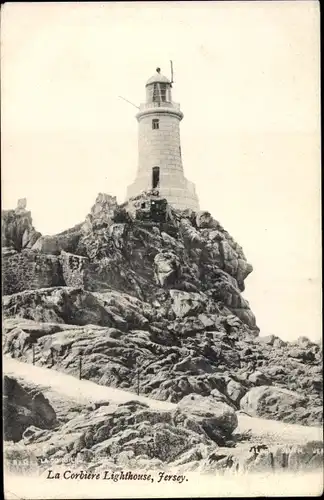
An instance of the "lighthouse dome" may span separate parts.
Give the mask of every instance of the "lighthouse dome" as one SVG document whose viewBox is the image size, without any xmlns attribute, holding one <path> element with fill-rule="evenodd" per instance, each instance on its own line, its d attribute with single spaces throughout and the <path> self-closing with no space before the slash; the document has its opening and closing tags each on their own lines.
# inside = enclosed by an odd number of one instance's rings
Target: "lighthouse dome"
<svg viewBox="0 0 324 500">
<path fill-rule="evenodd" d="M 171 83 L 169 79 L 160 73 L 160 68 L 158 68 L 157 67 L 156 72 L 151 78 L 150 77 L 146 83 L 146 86 L 156 83 L 166 83 L 170 84 Z"/>
</svg>

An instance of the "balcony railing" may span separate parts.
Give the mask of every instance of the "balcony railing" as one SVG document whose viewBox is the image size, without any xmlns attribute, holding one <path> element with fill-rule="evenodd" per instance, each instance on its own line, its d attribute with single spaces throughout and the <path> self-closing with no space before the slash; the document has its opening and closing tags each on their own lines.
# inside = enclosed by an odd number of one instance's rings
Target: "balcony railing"
<svg viewBox="0 0 324 500">
<path fill-rule="evenodd" d="M 153 102 L 149 102 L 141 103 L 139 108 L 141 111 L 147 109 L 155 107 L 160 108 L 166 108 L 164 107 L 172 108 L 178 110 L 180 110 L 180 104 L 175 102 L 159 101 L 151 101 Z"/>
</svg>

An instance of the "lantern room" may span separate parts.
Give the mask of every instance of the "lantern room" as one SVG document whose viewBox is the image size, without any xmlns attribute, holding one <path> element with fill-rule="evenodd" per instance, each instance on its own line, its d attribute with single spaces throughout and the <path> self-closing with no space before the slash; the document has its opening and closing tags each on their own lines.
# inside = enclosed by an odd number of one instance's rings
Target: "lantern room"
<svg viewBox="0 0 324 500">
<path fill-rule="evenodd" d="M 171 92 L 172 84 L 168 78 L 161 74 L 160 68 L 157 68 L 155 74 L 147 81 L 146 86 L 146 103 L 172 103 L 172 98 Z"/>
</svg>

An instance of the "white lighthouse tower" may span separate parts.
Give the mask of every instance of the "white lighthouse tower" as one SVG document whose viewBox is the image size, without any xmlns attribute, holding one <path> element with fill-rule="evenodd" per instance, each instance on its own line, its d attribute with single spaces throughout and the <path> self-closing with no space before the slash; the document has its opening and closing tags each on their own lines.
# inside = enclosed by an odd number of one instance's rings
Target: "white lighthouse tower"
<svg viewBox="0 0 324 500">
<path fill-rule="evenodd" d="M 141 104 L 136 117 L 139 123 L 138 132 L 138 166 L 136 178 L 132 184 L 127 187 L 127 199 L 139 195 L 142 191 L 158 190 L 160 196 L 166 198 L 170 205 L 177 209 L 191 209 L 195 211 L 199 211 L 199 204 L 194 185 L 185 178 L 183 170 L 180 140 L 180 122 L 183 117 L 179 104 L 172 101 L 171 89 L 173 83 L 161 73 L 160 68 L 156 68 L 156 73 L 146 82 L 146 102 Z"/>
</svg>

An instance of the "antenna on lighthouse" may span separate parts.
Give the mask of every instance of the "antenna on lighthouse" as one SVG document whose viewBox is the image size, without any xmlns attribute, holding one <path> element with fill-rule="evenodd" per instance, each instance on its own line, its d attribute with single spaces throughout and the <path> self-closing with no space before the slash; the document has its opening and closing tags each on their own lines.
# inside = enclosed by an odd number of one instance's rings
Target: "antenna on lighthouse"
<svg viewBox="0 0 324 500">
<path fill-rule="evenodd" d="M 117 96 L 120 98 L 132 105 L 138 109 L 140 109 L 139 106 L 137 106 L 133 103 L 125 98 L 121 96 Z"/>
<path fill-rule="evenodd" d="M 173 64 L 172 60 L 170 60 L 171 72 L 171 84 L 174 83 L 173 76 Z"/>
</svg>

